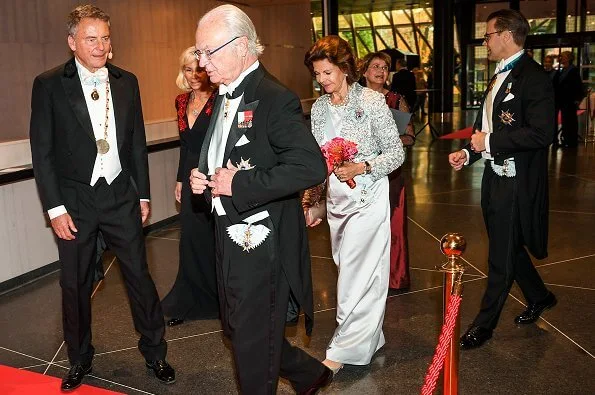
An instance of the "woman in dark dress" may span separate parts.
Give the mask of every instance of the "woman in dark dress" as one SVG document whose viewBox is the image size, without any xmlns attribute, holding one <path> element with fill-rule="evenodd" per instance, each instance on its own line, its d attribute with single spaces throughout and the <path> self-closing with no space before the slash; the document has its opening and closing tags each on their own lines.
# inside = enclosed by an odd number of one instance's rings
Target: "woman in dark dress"
<svg viewBox="0 0 595 395">
<path fill-rule="evenodd" d="M 406 200 L 404 179 L 401 166 L 389 175 L 389 194 L 391 218 L 390 276 L 389 281 L 389 288 L 393 290 L 407 290 L 410 285 L 407 228 Z M 377 52 L 366 55 L 363 60 L 362 70 L 366 87 L 384 94 L 388 107 L 405 112 L 410 112 L 410 108 L 404 97 L 397 93 L 390 91 L 386 88 L 390 63 L 390 56 L 382 52 Z M 400 137 L 404 147 L 411 146 L 415 143 L 415 136 L 413 125 L 410 121 L 406 130 Z"/>
<path fill-rule="evenodd" d="M 199 160 L 199 155 L 210 120 L 215 96 L 215 87 L 210 84 L 206 71 L 199 67 L 194 54 L 195 48 L 191 47 L 184 51 L 180 58 L 180 71 L 176 82 L 177 86 L 187 92 L 177 96 L 175 101 L 180 139 L 180 157 L 175 190 L 175 198 L 180 204 L 180 214 L 181 234 L 179 246 L 179 268 L 176 280 L 172 288 L 162 302 L 165 317 L 171 317 L 167 324 L 171 326 L 180 324 L 187 319 L 210 319 L 217 318 L 219 314 L 215 267 L 214 232 L 210 206 L 205 200 L 203 195 L 192 195 L 188 181 L 191 169 L 196 167 Z"/>
</svg>

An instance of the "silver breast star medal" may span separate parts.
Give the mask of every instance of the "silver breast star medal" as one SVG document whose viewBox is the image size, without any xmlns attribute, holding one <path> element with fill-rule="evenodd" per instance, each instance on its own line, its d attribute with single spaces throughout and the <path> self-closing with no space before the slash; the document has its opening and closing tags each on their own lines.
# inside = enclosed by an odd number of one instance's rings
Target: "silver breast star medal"
<svg viewBox="0 0 595 395">
<path fill-rule="evenodd" d="M 513 119 L 514 114 L 507 111 L 502 110 L 500 116 L 501 122 L 507 125 L 511 125 L 513 121 L 515 121 L 514 117 Z"/>
<path fill-rule="evenodd" d="M 238 170 L 249 170 L 254 168 L 254 166 L 250 164 L 250 158 L 249 158 L 246 160 L 245 161 L 242 157 L 239 163 L 236 163 L 236 168 L 237 166 Z"/>
</svg>

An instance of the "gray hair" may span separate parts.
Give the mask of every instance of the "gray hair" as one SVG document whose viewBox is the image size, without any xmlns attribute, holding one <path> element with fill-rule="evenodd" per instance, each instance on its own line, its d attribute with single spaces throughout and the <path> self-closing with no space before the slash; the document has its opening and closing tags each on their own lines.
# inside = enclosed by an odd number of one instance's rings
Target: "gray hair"
<svg viewBox="0 0 595 395">
<path fill-rule="evenodd" d="M 264 49 L 257 34 L 253 23 L 246 13 L 237 7 L 229 4 L 225 4 L 217 7 L 208 12 L 199 20 L 198 25 L 200 25 L 209 21 L 222 22 L 232 36 L 229 38 L 246 36 L 248 42 L 248 52 L 257 57 L 263 53 Z"/>
<path fill-rule="evenodd" d="M 105 22 L 110 26 L 110 18 L 108 14 L 99 8 L 93 5 L 88 4 L 77 7 L 70 12 L 67 19 L 67 29 L 68 35 L 73 36 L 75 35 L 79 24 L 83 18 L 99 19 Z"/>
</svg>

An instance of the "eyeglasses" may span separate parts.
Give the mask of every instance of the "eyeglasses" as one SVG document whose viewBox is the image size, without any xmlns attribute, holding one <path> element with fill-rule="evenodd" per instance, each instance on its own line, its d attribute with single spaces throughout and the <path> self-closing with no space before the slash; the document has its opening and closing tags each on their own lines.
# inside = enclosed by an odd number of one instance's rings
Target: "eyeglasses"
<svg viewBox="0 0 595 395">
<path fill-rule="evenodd" d="M 493 32 L 484 34 L 484 41 L 487 42 L 490 40 L 491 36 L 491 35 L 495 34 L 499 34 L 503 32 L 503 30 Z"/>
<path fill-rule="evenodd" d="M 194 53 L 196 59 L 200 61 L 201 56 L 204 55 L 209 60 L 211 60 L 211 57 L 218 51 L 222 49 L 226 46 L 240 37 L 241 36 L 237 36 L 218 47 L 213 50 L 205 49 L 206 50 L 201 50 L 197 49 Z"/>
<path fill-rule="evenodd" d="M 385 65 L 383 66 L 378 65 L 380 64 L 374 64 L 369 67 L 375 70 L 381 70 L 385 72 L 388 71 L 389 67 Z"/>
</svg>

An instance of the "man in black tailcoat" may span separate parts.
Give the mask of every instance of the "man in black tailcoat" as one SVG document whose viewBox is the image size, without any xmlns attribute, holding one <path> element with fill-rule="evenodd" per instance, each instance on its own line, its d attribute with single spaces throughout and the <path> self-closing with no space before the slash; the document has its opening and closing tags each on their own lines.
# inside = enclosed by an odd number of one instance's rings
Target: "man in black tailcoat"
<svg viewBox="0 0 595 395">
<path fill-rule="evenodd" d="M 460 342 L 462 349 L 479 347 L 491 338 L 513 282 L 517 282 L 528 304 L 526 310 L 514 319 L 517 324 L 528 324 L 536 321 L 543 311 L 557 304 L 555 296 L 548 291 L 533 264 L 527 251 L 540 260 L 547 256 L 548 222 L 548 148 L 554 132 L 554 98 L 551 80 L 542 67 L 522 50 L 530 25 L 523 15 L 513 10 L 500 10 L 488 15 L 484 44 L 487 48 L 489 59 L 498 63 L 475 123 L 471 142 L 461 150 L 450 154 L 449 162 L 456 171 L 482 158 L 486 159 L 482 182 L 481 205 L 489 239 L 487 288 L 482 299 L 480 311 Z"/>
<path fill-rule="evenodd" d="M 175 373 L 165 360 L 167 345 L 164 340 L 164 319 L 155 286 L 148 271 L 142 224 L 149 214 L 149 184 L 147 151 L 138 82 L 133 74 L 107 63 L 111 56 L 110 16 L 92 4 L 74 8 L 68 18 L 68 43 L 75 56 L 67 62 L 36 77 L 33 85 L 30 136 L 34 173 L 43 207 L 48 213 L 57 240 L 61 267 L 60 282 L 62 290 L 63 330 L 71 368 L 62 381 L 62 391 L 71 391 L 79 386 L 84 376 L 91 372 L 94 349 L 91 342 L 91 300 L 98 231 L 102 233 L 107 245 L 117 256 L 129 297 L 135 329 L 142 335 L 137 346 L 160 382 L 171 383 L 175 381 Z"/>
<path fill-rule="evenodd" d="M 200 66 L 205 68 L 212 82 L 220 85 L 210 126 L 206 134 L 197 169 L 192 170 L 191 185 L 194 193 L 204 193 L 213 206 L 216 228 L 217 274 L 221 315 L 224 331 L 231 341 L 240 391 L 246 394 L 275 394 L 279 376 L 286 378 L 299 394 L 313 394 L 332 380 L 332 371 L 302 350 L 291 345 L 284 337 L 286 319 L 297 320 L 298 306 L 304 311 L 309 333 L 313 316 L 311 269 L 305 221 L 298 192 L 325 180 L 326 166 L 319 147 L 304 122 L 299 98 L 268 73 L 257 59 L 263 50 L 252 22 L 244 12 L 232 5 L 223 5 L 212 10 L 200 19 L 196 33 L 196 54 Z"/>
</svg>

